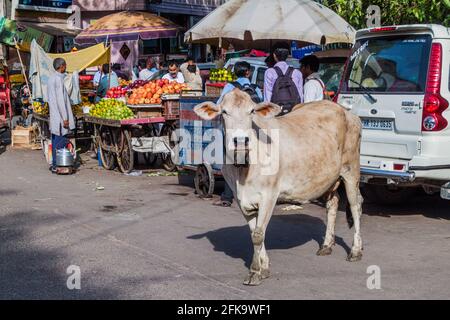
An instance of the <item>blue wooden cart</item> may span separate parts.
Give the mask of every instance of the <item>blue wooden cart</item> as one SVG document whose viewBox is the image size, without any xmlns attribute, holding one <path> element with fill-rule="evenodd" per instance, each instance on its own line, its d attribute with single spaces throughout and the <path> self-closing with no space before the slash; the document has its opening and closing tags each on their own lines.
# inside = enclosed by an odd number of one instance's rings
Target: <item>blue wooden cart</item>
<svg viewBox="0 0 450 320">
<path fill-rule="evenodd" d="M 203 152 L 210 142 L 208 135 L 211 129 L 218 129 L 222 132 L 222 123 L 220 117 L 209 121 L 203 120 L 197 116 L 193 110 L 195 106 L 203 102 L 209 101 L 216 102 L 219 97 L 203 96 L 197 97 L 180 97 L 180 111 L 179 126 L 185 134 L 189 134 L 189 137 L 181 137 L 181 139 L 187 138 L 190 142 L 188 148 L 184 147 L 180 147 L 179 154 L 179 168 L 195 172 L 194 182 L 197 194 L 203 197 L 211 197 L 214 191 L 215 182 L 217 178 L 222 179 L 221 164 L 213 163 L 209 163 L 203 157 Z"/>
</svg>

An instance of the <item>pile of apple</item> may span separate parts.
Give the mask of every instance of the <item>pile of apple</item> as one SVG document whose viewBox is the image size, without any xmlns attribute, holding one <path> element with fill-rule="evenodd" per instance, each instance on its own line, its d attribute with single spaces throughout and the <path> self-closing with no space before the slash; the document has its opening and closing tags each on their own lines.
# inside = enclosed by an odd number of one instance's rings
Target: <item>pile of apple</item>
<svg viewBox="0 0 450 320">
<path fill-rule="evenodd" d="M 183 90 L 189 89 L 186 84 L 180 84 L 176 82 L 170 82 L 166 79 L 162 79 L 160 80 L 155 80 L 147 83 L 142 86 L 132 90 L 132 92 L 128 99 L 128 104 L 132 105 L 141 104 L 162 104 L 161 96 L 165 94 L 179 94 Z"/>
<path fill-rule="evenodd" d="M 112 98 L 116 99 L 118 98 L 125 97 L 129 89 L 119 86 L 118 87 L 112 88 L 107 91 L 106 97 L 108 98 Z"/>
</svg>

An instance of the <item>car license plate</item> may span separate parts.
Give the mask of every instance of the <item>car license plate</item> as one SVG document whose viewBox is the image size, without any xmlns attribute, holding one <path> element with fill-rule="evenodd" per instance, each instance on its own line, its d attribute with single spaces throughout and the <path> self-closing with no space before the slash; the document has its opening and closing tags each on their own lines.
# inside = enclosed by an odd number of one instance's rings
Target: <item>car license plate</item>
<svg viewBox="0 0 450 320">
<path fill-rule="evenodd" d="M 363 118 L 362 120 L 361 118 L 362 124 L 364 129 L 381 130 L 393 130 L 393 120 L 377 119 L 371 119 Z"/>
</svg>

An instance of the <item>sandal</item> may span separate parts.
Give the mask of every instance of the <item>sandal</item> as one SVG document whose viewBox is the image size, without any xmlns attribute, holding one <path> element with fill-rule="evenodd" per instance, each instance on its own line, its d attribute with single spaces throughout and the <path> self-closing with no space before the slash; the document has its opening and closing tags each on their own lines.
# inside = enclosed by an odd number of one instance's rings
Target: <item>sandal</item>
<svg viewBox="0 0 450 320">
<path fill-rule="evenodd" d="M 227 207 L 231 207 L 232 203 L 228 201 L 223 201 L 221 200 L 213 203 L 214 206 Z"/>
</svg>

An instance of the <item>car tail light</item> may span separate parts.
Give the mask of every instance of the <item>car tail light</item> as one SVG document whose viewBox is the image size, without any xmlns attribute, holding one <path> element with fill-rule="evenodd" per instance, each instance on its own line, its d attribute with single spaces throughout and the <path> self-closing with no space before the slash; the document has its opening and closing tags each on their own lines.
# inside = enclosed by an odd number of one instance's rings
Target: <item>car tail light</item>
<svg viewBox="0 0 450 320">
<path fill-rule="evenodd" d="M 394 164 L 394 170 L 399 171 L 403 171 L 405 167 L 405 165 L 403 164 Z"/>
<path fill-rule="evenodd" d="M 426 93 L 425 91 L 422 125 L 422 131 L 429 132 L 444 130 L 448 125 L 448 121 L 443 117 L 442 113 L 449 107 L 449 103 L 440 94 L 442 63 L 442 45 L 438 43 L 433 43 L 432 45 L 427 80 Z"/>
<path fill-rule="evenodd" d="M 382 32 L 393 31 L 397 30 L 397 27 L 380 27 L 376 28 L 373 28 L 368 31 L 372 33 L 378 32 Z"/>
</svg>

